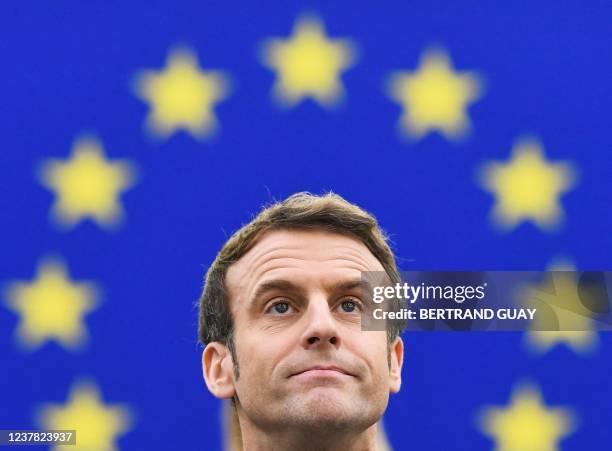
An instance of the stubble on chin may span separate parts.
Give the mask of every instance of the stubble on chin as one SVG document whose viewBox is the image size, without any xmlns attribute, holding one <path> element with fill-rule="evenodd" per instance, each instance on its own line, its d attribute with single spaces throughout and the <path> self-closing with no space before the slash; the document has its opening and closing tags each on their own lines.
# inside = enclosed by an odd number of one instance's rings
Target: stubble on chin
<svg viewBox="0 0 612 451">
<path fill-rule="evenodd" d="M 322 431 L 329 433 L 334 430 L 343 431 L 351 430 L 360 431 L 366 429 L 376 423 L 382 415 L 384 408 L 378 408 L 373 404 L 356 401 L 354 397 L 346 395 L 341 397 L 335 396 L 324 389 L 317 393 L 315 388 L 309 392 L 294 396 L 278 411 L 278 421 L 288 428 L 296 428 L 315 433 Z"/>
</svg>

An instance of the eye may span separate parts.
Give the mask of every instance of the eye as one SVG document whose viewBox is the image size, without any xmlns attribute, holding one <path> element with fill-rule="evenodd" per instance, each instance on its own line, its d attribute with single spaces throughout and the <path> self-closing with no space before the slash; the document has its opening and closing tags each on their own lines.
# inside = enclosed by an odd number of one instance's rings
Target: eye
<svg viewBox="0 0 612 451">
<path fill-rule="evenodd" d="M 356 311 L 361 311 L 361 306 L 360 302 L 352 298 L 345 298 L 339 305 L 340 311 L 344 313 L 353 313 Z"/>
<path fill-rule="evenodd" d="M 284 301 L 280 301 L 273 304 L 267 311 L 268 312 L 275 315 L 284 315 L 292 309 L 292 307 L 288 302 Z"/>
</svg>

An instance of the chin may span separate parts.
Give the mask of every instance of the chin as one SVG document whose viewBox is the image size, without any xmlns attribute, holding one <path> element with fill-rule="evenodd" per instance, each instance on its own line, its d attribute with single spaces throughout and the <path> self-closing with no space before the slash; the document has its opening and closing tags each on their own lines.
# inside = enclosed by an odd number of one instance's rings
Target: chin
<svg viewBox="0 0 612 451">
<path fill-rule="evenodd" d="M 356 428 L 368 427 L 376 422 L 382 413 L 377 415 L 361 403 L 346 395 L 342 396 L 329 390 L 315 388 L 295 399 L 286 417 L 288 421 L 304 428 L 309 428 L 314 431 L 321 430 Z"/>
</svg>

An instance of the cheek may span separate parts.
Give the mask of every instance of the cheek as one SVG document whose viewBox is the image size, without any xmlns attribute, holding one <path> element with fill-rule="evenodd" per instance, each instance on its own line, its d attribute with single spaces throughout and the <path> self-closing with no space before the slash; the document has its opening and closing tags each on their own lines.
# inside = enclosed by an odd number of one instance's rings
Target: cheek
<svg viewBox="0 0 612 451">
<path fill-rule="evenodd" d="M 377 381 L 385 380 L 389 376 L 388 353 L 389 352 L 387 343 L 386 332 L 360 332 L 360 338 L 355 349 L 357 354 L 367 365 L 373 378 Z"/>
<path fill-rule="evenodd" d="M 290 341 L 287 337 L 279 335 L 270 335 L 253 331 L 248 331 L 236 337 L 236 345 L 241 377 L 251 377 L 260 380 L 270 380 L 274 375 L 275 370 L 287 355 L 291 354 L 291 349 L 288 345 Z"/>
<path fill-rule="evenodd" d="M 291 356 L 295 353 L 295 349 L 288 345 L 290 340 L 283 336 L 262 336 L 251 333 L 245 333 L 237 347 L 240 375 L 235 384 L 235 389 L 244 409 L 253 412 L 257 415 L 265 415 L 278 400 L 285 399 L 288 394 L 286 384 L 282 381 L 286 376 L 291 360 Z"/>
</svg>

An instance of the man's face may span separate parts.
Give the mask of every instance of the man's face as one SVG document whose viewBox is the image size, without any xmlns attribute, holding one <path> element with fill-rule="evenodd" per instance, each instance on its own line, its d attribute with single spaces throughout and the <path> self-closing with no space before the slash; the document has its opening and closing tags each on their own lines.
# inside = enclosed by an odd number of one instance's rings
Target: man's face
<svg viewBox="0 0 612 451">
<path fill-rule="evenodd" d="M 234 323 L 234 340 L 240 372 L 239 378 L 231 377 L 242 413 L 262 429 L 285 426 L 365 429 L 376 422 L 385 410 L 390 392 L 399 391 L 402 353 L 401 339 L 392 344 L 390 362 L 386 332 L 361 332 L 360 319 L 364 294 L 361 284 L 361 271 L 384 271 L 382 265 L 360 241 L 343 235 L 322 231 L 277 230 L 266 233 L 246 255 L 229 268 L 226 280 Z"/>
</svg>

